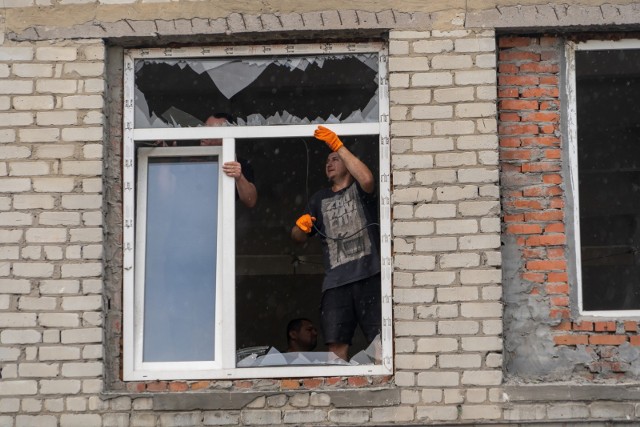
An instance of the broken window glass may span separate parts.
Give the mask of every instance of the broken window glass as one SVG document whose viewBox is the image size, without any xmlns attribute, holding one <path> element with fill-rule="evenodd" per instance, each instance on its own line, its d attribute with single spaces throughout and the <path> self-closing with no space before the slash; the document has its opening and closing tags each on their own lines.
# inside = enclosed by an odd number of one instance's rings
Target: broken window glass
<svg viewBox="0 0 640 427">
<path fill-rule="evenodd" d="M 378 55 L 363 54 L 321 55 L 300 57 L 242 58 L 140 59 L 135 62 L 135 128 L 150 128 L 201 126 L 208 117 L 216 113 L 225 113 L 231 115 L 237 125 L 244 126 L 336 123 L 374 123 L 378 121 Z"/>
<path fill-rule="evenodd" d="M 583 309 L 589 311 L 612 310 L 636 310 L 640 309 L 640 192 L 640 145 L 637 140 L 640 133 L 640 105 L 638 101 L 640 97 L 640 50 L 611 49 L 576 51 L 576 59 L 579 195 Z"/>
</svg>

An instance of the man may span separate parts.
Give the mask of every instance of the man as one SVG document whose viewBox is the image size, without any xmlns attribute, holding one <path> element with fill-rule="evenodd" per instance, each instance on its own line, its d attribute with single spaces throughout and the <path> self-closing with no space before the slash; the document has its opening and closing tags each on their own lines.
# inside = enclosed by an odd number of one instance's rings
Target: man
<svg viewBox="0 0 640 427">
<path fill-rule="evenodd" d="M 240 158 L 235 161 L 225 162 L 222 167 L 224 173 L 229 176 L 235 179 L 236 185 L 237 195 L 240 201 L 247 207 L 252 208 L 257 204 L 257 191 L 253 181 L 253 171 L 246 160 Z M 229 124 L 231 121 L 229 116 L 222 113 L 211 115 L 205 122 L 205 126 L 223 126 Z M 218 146 L 222 145 L 222 139 L 203 139 L 200 143 L 201 146 Z"/>
<path fill-rule="evenodd" d="M 313 350 L 317 344 L 317 331 L 311 320 L 304 318 L 298 318 L 290 321 L 287 326 L 287 343 L 288 345 L 287 352 L 308 352 Z"/>
<path fill-rule="evenodd" d="M 369 344 L 378 334 L 381 326 L 379 232 L 377 221 L 378 206 L 373 175 L 367 166 L 348 150 L 335 133 L 320 125 L 313 135 L 318 139 L 324 141 L 332 151 L 328 156 L 325 168 L 331 187 L 318 192 L 309 199 L 308 211 L 298 219 L 291 232 L 292 240 L 303 244 L 310 236 L 317 234 L 321 237 L 325 274 L 322 287 L 321 317 L 323 332 L 328 349 L 346 361 L 356 325 L 359 324 Z"/>
</svg>

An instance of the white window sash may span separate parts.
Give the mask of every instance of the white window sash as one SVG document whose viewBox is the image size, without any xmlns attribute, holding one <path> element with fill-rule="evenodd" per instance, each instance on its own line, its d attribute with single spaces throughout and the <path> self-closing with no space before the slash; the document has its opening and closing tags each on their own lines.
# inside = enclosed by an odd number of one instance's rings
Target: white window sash
<svg viewBox="0 0 640 427">
<path fill-rule="evenodd" d="M 584 309 L 583 304 L 582 269 L 580 227 L 580 208 L 578 178 L 579 169 L 578 160 L 578 141 L 577 102 L 577 90 L 575 52 L 579 51 L 625 49 L 640 49 L 640 39 L 626 39 L 617 41 L 593 40 L 578 43 L 568 42 L 565 48 L 567 84 L 566 86 L 568 105 L 567 117 L 568 125 L 569 179 L 573 204 L 572 210 L 574 231 L 572 241 L 574 247 L 575 267 L 575 275 L 577 287 L 578 311 L 580 315 L 602 318 L 636 317 L 640 315 L 640 310 L 615 310 L 589 311 Z"/>
</svg>

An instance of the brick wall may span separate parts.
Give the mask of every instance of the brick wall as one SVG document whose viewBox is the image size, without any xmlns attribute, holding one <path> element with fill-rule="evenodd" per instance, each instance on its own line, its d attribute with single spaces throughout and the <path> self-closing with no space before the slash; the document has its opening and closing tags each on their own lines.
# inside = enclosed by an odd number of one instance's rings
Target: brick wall
<svg viewBox="0 0 640 427">
<path fill-rule="evenodd" d="M 577 312 L 576 289 L 570 289 L 569 272 L 573 258 L 567 243 L 567 231 L 572 212 L 566 210 L 568 178 L 567 171 L 568 154 L 561 127 L 561 67 L 564 44 L 564 38 L 547 36 L 515 37 L 499 37 L 498 76 L 500 157 L 503 189 L 504 237 L 509 255 L 518 266 L 507 284 L 514 295 L 507 307 L 507 322 L 514 320 L 509 329 L 515 332 L 521 327 L 537 332 L 535 341 L 529 341 L 508 356 L 508 374 L 537 380 L 541 378 L 568 379 L 575 377 L 605 379 L 621 377 L 635 378 L 636 371 L 628 357 L 620 356 L 621 347 L 640 345 L 637 321 L 628 319 L 611 320 L 582 318 Z M 551 365 L 538 367 L 538 372 L 523 366 L 520 362 L 542 352 L 560 358 Z M 539 314 L 526 319 L 517 315 L 521 302 Z M 514 334 L 512 341 L 514 348 L 523 343 Z"/>
</svg>

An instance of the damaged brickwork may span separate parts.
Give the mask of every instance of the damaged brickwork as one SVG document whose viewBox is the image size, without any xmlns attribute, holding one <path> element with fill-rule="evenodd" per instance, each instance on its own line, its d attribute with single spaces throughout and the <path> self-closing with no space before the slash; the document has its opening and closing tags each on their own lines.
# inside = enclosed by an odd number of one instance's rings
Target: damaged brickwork
<svg viewBox="0 0 640 427">
<path fill-rule="evenodd" d="M 571 197 L 568 193 L 568 155 L 566 139 L 562 130 L 563 72 L 565 38 L 550 36 L 501 36 L 499 40 L 498 66 L 499 122 L 503 219 L 503 241 L 506 339 L 505 346 L 506 372 L 510 378 L 532 381 L 549 380 L 608 380 L 636 378 L 640 367 L 640 339 L 637 321 L 629 319 L 609 320 L 582 318 L 576 310 L 577 294 L 575 289 L 570 289 L 570 269 L 574 260 L 567 238 L 571 225 Z"/>
</svg>

